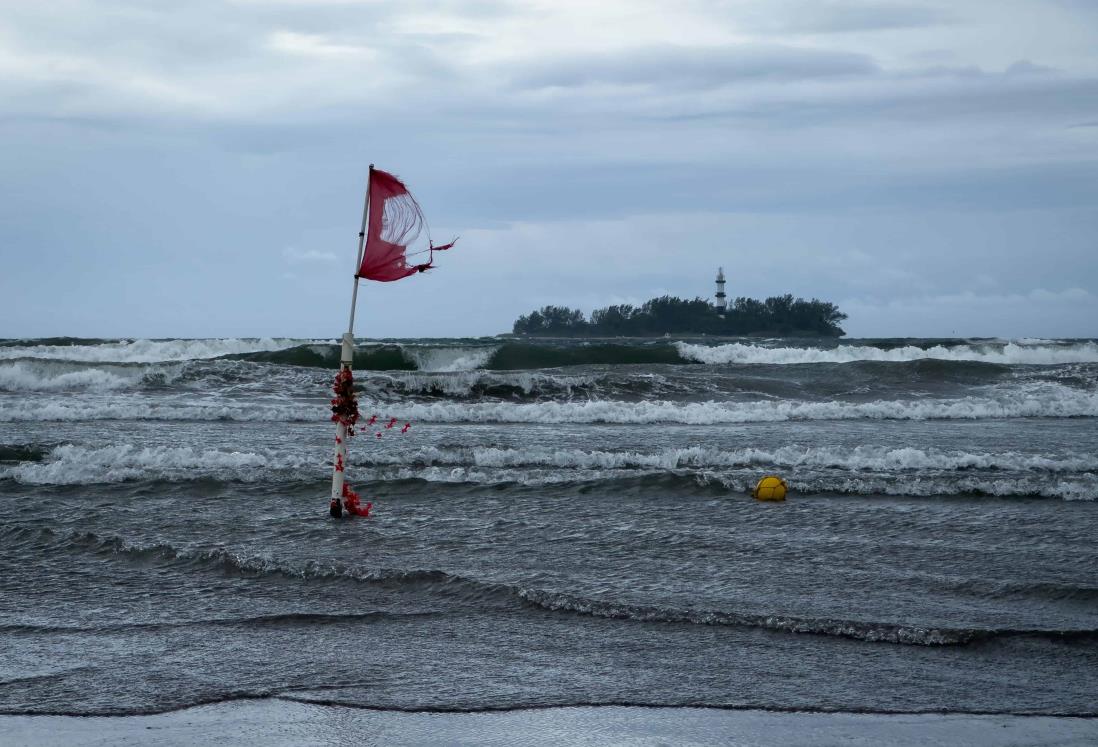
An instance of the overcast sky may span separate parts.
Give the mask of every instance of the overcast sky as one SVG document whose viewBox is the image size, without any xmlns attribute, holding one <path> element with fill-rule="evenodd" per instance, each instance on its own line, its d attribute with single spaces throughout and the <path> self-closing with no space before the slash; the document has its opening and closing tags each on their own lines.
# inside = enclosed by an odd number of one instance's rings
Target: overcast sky
<svg viewBox="0 0 1098 747">
<path fill-rule="evenodd" d="M 426 211 L 435 240 L 462 239 L 432 272 L 391 284 L 365 283 L 357 332 L 363 336 L 455 336 L 507 332 L 516 315 L 549 303 L 592 308 L 665 294 L 709 296 L 718 265 L 725 266 L 730 297 L 789 293 L 834 301 L 846 312 L 851 336 L 1098 336 L 1098 0 L 759 0 L 628 0 L 507 2 L 503 0 L 190 0 L 186 1 L 0 2 L 0 336 L 338 336 L 345 326 L 365 177 L 369 162 L 403 177 Z"/>
</svg>

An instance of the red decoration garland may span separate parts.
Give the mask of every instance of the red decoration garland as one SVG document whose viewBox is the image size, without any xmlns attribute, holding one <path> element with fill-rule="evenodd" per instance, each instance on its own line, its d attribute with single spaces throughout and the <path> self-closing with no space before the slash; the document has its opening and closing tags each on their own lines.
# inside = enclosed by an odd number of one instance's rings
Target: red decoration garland
<svg viewBox="0 0 1098 747">
<path fill-rule="evenodd" d="M 369 501 L 364 506 L 360 506 L 358 494 L 351 489 L 345 482 L 344 484 L 342 494 L 344 501 L 344 507 L 346 511 L 352 514 L 364 517 L 368 517 L 373 504 Z"/>
<path fill-rule="evenodd" d="M 331 421 L 344 424 L 348 437 L 355 435 L 355 427 L 360 416 L 354 386 L 353 375 L 350 368 L 342 368 L 336 376 L 333 387 L 335 398 L 330 400 L 332 413 Z M 362 506 L 358 495 L 345 480 L 343 484 L 342 494 L 344 510 L 353 515 L 368 517 L 373 504 L 369 502 Z M 345 468 L 342 454 L 337 454 L 335 469 L 341 473 Z M 384 428 L 391 429 L 399 420 L 393 416 Z M 378 416 L 373 413 L 366 424 L 371 425 L 377 422 Z M 412 425 L 406 422 L 401 430 L 402 434 L 406 433 Z M 380 431 L 375 434 L 379 440 L 383 435 Z M 342 443 L 337 435 L 335 443 Z"/>
<path fill-rule="evenodd" d="M 354 435 L 354 427 L 359 418 L 359 413 L 357 400 L 354 390 L 353 374 L 350 368 L 342 368 L 336 377 L 333 388 L 336 398 L 331 400 L 332 422 L 339 422 L 346 426 L 348 435 Z"/>
</svg>

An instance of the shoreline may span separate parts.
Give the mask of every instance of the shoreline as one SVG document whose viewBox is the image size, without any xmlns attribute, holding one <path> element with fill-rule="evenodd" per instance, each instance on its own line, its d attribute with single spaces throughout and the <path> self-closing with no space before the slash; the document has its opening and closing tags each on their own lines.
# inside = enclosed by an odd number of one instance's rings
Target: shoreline
<svg viewBox="0 0 1098 747">
<path fill-rule="evenodd" d="M 274 697 L 222 702 L 151 715 L 112 716 L 0 715 L 0 730 L 9 744 L 40 746 L 79 744 L 89 745 L 230 743 L 241 745 L 289 745 L 339 743 L 378 744 L 490 744 L 571 745 L 696 743 L 849 745 L 866 743 L 896 745 L 954 744 L 985 745 L 1088 745 L 1098 743 L 1098 717 L 1066 716 L 955 714 L 891 714 L 750 710 L 689 707 L 606 706 L 569 706 L 466 712 L 401 711 L 319 704 Z"/>
</svg>

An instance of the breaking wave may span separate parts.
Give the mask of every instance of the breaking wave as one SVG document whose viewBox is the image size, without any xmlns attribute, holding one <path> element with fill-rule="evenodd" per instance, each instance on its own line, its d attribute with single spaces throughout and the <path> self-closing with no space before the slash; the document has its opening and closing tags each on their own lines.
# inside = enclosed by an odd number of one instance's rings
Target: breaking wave
<svg viewBox="0 0 1098 747">
<path fill-rule="evenodd" d="M 371 482 L 392 481 L 485 485 L 518 485 L 526 487 L 570 486 L 584 493 L 596 491 L 608 496 L 650 495 L 653 490 L 673 491 L 678 496 L 725 497 L 749 495 L 759 477 L 758 469 L 718 470 L 641 471 L 624 469 L 576 469 L 568 473 L 549 468 L 501 468 L 437 465 L 422 467 L 378 467 L 358 473 Z M 919 498 L 935 498 L 965 496 L 1004 498 L 1044 498 L 1077 501 L 1098 501 L 1098 478 L 1091 474 L 1061 476 L 1052 481 L 1048 477 L 1029 475 L 1002 477 L 955 475 L 916 476 L 911 474 L 880 474 L 860 476 L 831 472 L 811 472 L 786 479 L 792 494 L 807 495 L 888 496 Z"/>
<path fill-rule="evenodd" d="M 129 401 L 101 402 L 70 400 L 39 402 L 20 401 L 0 405 L 0 422 L 135 420 L 168 421 L 249 421 L 272 422 L 322 422 L 328 418 L 327 408 L 320 405 L 310 405 L 247 403 L 230 403 L 225 401 L 165 402 L 149 399 Z"/>
<path fill-rule="evenodd" d="M 798 470 L 787 482 L 796 493 L 928 497 L 975 495 L 1003 497 L 1041 497 L 1088 501 L 1098 498 L 1098 458 L 1087 454 L 1067 454 L 1057 458 L 1011 452 L 997 454 L 953 452 L 907 448 L 857 447 L 852 449 L 789 446 L 769 450 L 750 448 L 724 450 L 693 447 L 648 453 L 541 448 L 506 449 L 489 447 L 428 447 L 411 450 L 366 451 L 356 454 L 356 478 L 368 483 L 399 482 L 539 486 L 562 485 L 596 487 L 620 495 L 636 490 L 669 489 L 684 495 L 725 496 L 748 493 L 761 469 L 794 468 Z M 225 482 L 276 483 L 324 480 L 328 469 L 326 457 L 318 452 L 245 452 L 165 446 L 153 447 L 124 444 L 103 447 L 59 446 L 47 452 L 19 453 L 26 458 L 0 469 L 0 478 L 31 485 L 105 484 L 132 481 L 169 481 L 216 480 Z"/>
<path fill-rule="evenodd" d="M 142 364 L 101 363 L 93 365 L 64 361 L 41 360 L 17 360 L 0 363 L 0 391 L 19 392 L 97 391 L 106 392 L 124 389 L 167 385 L 175 382 L 183 376 L 185 364 L 150 365 Z"/>
<path fill-rule="evenodd" d="M 591 343 L 564 345 L 514 343 L 470 345 L 389 344 L 368 343 L 359 345 L 354 356 L 354 369 L 359 370 L 417 370 L 427 372 L 449 372 L 478 370 L 525 370 L 583 365 L 686 364 L 695 362 L 683 358 L 672 344 L 662 342 L 657 344 L 638 343 L 634 344 Z M 236 359 L 293 365 L 332 368 L 338 363 L 339 347 L 329 343 L 301 345 L 281 350 L 249 352 L 227 356 Z"/>
<path fill-rule="evenodd" d="M 895 471 L 916 470 L 1029 471 L 1049 473 L 1098 471 L 1098 456 L 1090 454 L 1070 454 L 1057 458 L 1015 452 L 991 453 L 972 453 L 929 449 L 859 446 L 854 448 L 785 446 L 772 449 L 747 448 L 726 450 L 698 447 L 667 449 L 652 453 L 628 451 L 591 451 L 537 447 L 514 449 L 485 447 L 473 448 L 421 448 L 409 453 L 366 454 L 364 463 L 398 465 L 467 465 L 479 467 L 551 467 L 569 469 L 643 469 L 666 470 L 697 468 L 737 468 L 763 465 L 789 467 L 807 466 L 848 470 L 876 470 Z"/>
<path fill-rule="evenodd" d="M 1068 344 L 1026 344 L 1018 342 L 952 345 L 936 345 L 925 347 L 911 345 L 889 348 L 861 345 L 841 345 L 831 348 L 799 347 L 768 347 L 742 343 L 708 346 L 679 342 L 674 345 L 684 359 L 707 364 L 776 364 L 843 363 L 859 361 L 902 362 L 930 359 L 949 361 L 970 361 L 1008 365 L 1048 365 L 1098 362 L 1098 344 L 1091 342 L 1080 342 Z"/>
<path fill-rule="evenodd" d="M 210 359 L 228 355 L 287 349 L 307 341 L 285 338 L 226 338 L 222 339 L 125 340 L 90 344 L 74 344 L 16 345 L 0 347 L 0 359 L 28 358 L 90 362 L 120 362 L 143 363 L 205 359 Z"/>
<path fill-rule="evenodd" d="M 62 485 L 106 483 L 153 479 L 168 480 L 191 480 L 215 477 L 219 479 L 248 482 L 290 478 L 290 474 L 311 466 L 315 471 L 313 477 L 320 475 L 322 463 L 314 463 L 302 454 L 282 454 L 211 450 L 199 450 L 188 447 L 138 447 L 127 444 L 94 448 L 68 444 L 54 448 L 42 461 L 25 461 L 12 467 L 0 468 L 0 477 L 26 484 Z"/>
<path fill-rule="evenodd" d="M 359 343 L 354 362 L 357 370 L 412 370 L 446 372 L 478 370 L 522 370 L 587 365 L 716 364 L 777 364 L 870 362 L 905 362 L 928 360 L 979 362 L 1006 365 L 1048 365 L 1098 362 L 1098 343 L 1091 341 L 1053 341 L 1037 340 L 965 342 L 957 345 L 938 341 L 867 341 L 863 344 L 791 345 L 775 341 L 748 341 L 717 344 L 651 339 L 611 341 L 587 340 L 502 341 L 484 338 L 451 342 L 405 341 Z M 0 345 L 0 359 L 41 359 L 91 363 L 149 363 L 226 358 L 300 366 L 334 367 L 340 350 L 333 340 L 307 340 L 287 338 L 247 338 L 101 341 L 59 338 L 35 341 L 3 341 Z"/>
<path fill-rule="evenodd" d="M 703 425 L 793 421 L 846 420 L 964 420 L 1043 417 L 1066 418 L 1098 416 L 1098 391 L 1082 390 L 1054 382 L 1030 382 L 1007 387 L 988 387 L 984 396 L 857 402 L 792 400 L 679 402 L 663 400 L 639 401 L 588 399 L 573 401 L 513 402 L 372 402 L 362 399 L 362 411 L 379 410 L 404 421 L 441 423 L 616 424 L 645 424 L 672 423 Z M 224 398 L 134 398 L 109 402 L 72 397 L 44 402 L 20 400 L 0 403 L 0 422 L 124 420 L 234 420 L 292 422 L 327 421 L 327 408 L 320 404 L 264 402 L 247 403 Z"/>
<path fill-rule="evenodd" d="M 367 343 L 358 345 L 354 354 L 353 367 L 360 371 L 416 370 L 426 372 L 448 372 L 471 371 L 487 366 L 496 350 L 497 346 L 472 346 L 396 344 L 381 344 Z M 278 350 L 269 350 L 236 354 L 225 356 L 232 359 L 299 366 L 333 368 L 338 366 L 340 348 L 332 344 L 315 343 Z"/>
<path fill-rule="evenodd" d="M 496 351 L 496 347 L 446 347 L 406 346 L 402 348 L 404 356 L 414 362 L 417 370 L 428 372 L 450 372 L 471 371 L 484 367 L 492 358 Z"/>
<path fill-rule="evenodd" d="M 388 406 L 399 419 L 444 423 L 596 423 L 619 424 L 676 423 L 696 425 L 807 420 L 906 420 L 1011 418 L 1032 417 L 1098 417 L 1098 392 L 1081 391 L 1057 384 L 1034 384 L 995 391 L 993 396 L 859 402 L 823 401 L 689 402 L 649 401 L 629 402 L 605 400 L 519 404 L 494 402 L 482 403 L 393 403 Z"/>
<path fill-rule="evenodd" d="M 43 366 L 22 361 L 0 364 L 0 391 L 16 392 L 21 391 L 113 390 L 120 389 L 132 385 L 135 377 L 123 375 L 117 372 L 95 368 L 83 368 L 63 370 L 48 370 Z"/>
<path fill-rule="evenodd" d="M 105 537 L 90 533 L 65 533 L 47 529 L 17 529 L 3 532 L 11 539 L 43 542 L 56 548 L 68 548 L 109 556 L 119 556 L 144 562 L 155 561 L 189 570 L 204 570 L 261 580 L 268 577 L 314 581 L 363 583 L 391 589 L 443 595 L 481 604 L 487 601 L 517 604 L 545 613 L 558 613 L 650 624 L 685 624 L 760 629 L 780 633 L 816 635 L 879 643 L 918 646 L 961 646 L 1000 638 L 1026 636 L 1058 640 L 1087 640 L 1098 637 L 1098 629 L 1036 629 L 957 627 L 786 615 L 779 613 L 755 613 L 726 610 L 686 609 L 621 602 L 468 577 L 439 570 L 384 568 L 368 570 L 315 562 L 296 565 L 268 556 L 234 552 L 224 548 L 178 548 L 168 544 L 136 545 L 117 537 Z M 317 622 L 308 615 L 301 619 L 291 615 L 272 622 L 287 624 Z M 325 615 L 323 622 L 339 616 Z M 212 624 L 225 624 L 219 619 Z"/>
</svg>

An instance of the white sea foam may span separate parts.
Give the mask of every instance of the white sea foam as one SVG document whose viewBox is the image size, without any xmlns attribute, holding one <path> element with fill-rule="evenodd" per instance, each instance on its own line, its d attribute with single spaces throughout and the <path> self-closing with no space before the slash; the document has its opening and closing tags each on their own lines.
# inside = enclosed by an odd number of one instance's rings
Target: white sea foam
<svg viewBox="0 0 1098 747">
<path fill-rule="evenodd" d="M 170 403 L 149 399 L 137 398 L 127 401 L 103 402 L 69 398 L 41 402 L 24 400 L 0 405 L 0 422 L 63 421 L 67 422 L 113 420 L 213 421 L 304 422 L 312 421 L 319 422 L 326 420 L 330 413 L 324 406 L 261 404 L 257 403 L 241 404 L 198 400 L 192 403 L 175 402 Z"/>
<path fill-rule="evenodd" d="M 906 474 L 854 475 L 816 472 L 787 478 L 792 493 L 806 495 L 837 494 L 877 496 L 943 497 L 971 494 L 1005 497 L 1043 497 L 1092 502 L 1098 498 L 1098 478 L 1092 472 L 1050 479 L 1046 476 L 1026 476 L 994 478 L 985 476 L 937 475 L 932 477 Z M 430 482 L 490 485 L 513 483 L 529 486 L 541 486 L 579 482 L 598 482 L 634 478 L 639 475 L 668 474 L 658 470 L 639 471 L 628 469 L 577 469 L 566 471 L 556 468 L 517 468 L 433 465 L 420 467 L 374 467 L 363 473 L 372 481 L 419 479 Z M 729 495 L 747 494 L 758 478 L 758 469 L 736 471 L 714 470 L 677 472 L 700 486 L 715 486 Z"/>
<path fill-rule="evenodd" d="M 641 424 L 646 423 L 678 423 L 698 425 L 799 420 L 897 419 L 902 420 L 1007 418 L 1026 417 L 1098 417 L 1098 392 L 1088 392 L 1056 384 L 1036 384 L 1000 390 L 986 396 L 949 399 L 883 400 L 856 403 L 835 401 L 817 402 L 792 401 L 683 403 L 666 401 L 630 402 L 599 400 L 579 402 L 501 403 L 395 403 L 388 405 L 394 416 L 404 420 L 436 422 L 595 423 Z"/>
<path fill-rule="evenodd" d="M 647 475 L 674 474 L 693 478 L 700 485 L 715 484 L 734 493 L 747 493 L 762 468 L 800 469 L 789 478 L 791 489 L 806 494 L 828 493 L 928 497 L 979 494 L 1004 497 L 1039 496 L 1069 500 L 1095 500 L 1098 496 L 1098 457 L 1090 454 L 1069 453 L 1054 457 L 1039 454 L 970 452 L 912 448 L 856 447 L 852 448 L 787 446 L 770 449 L 749 448 L 725 450 L 696 447 L 651 452 L 582 450 L 539 447 L 508 449 L 487 447 L 457 448 L 426 447 L 411 452 L 364 454 L 362 466 L 371 471 L 371 480 L 418 479 L 433 482 L 485 484 L 516 483 L 534 487 L 580 481 L 603 481 Z"/>
<path fill-rule="evenodd" d="M 133 340 L 93 345 L 43 345 L 0 347 L 0 359 L 29 358 L 92 362 L 128 362 L 143 363 L 206 359 L 235 354 L 280 350 L 306 344 L 330 344 L 329 341 L 304 340 L 284 338 L 269 338 L 251 339 L 226 338 L 222 339 Z"/>
<path fill-rule="evenodd" d="M 709 346 L 677 342 L 676 346 L 682 358 L 708 364 L 750 363 L 773 364 L 840 363 L 859 361 L 903 362 L 926 359 L 957 361 L 972 361 L 1002 364 L 1023 364 L 1044 365 L 1098 362 L 1098 343 L 1084 342 L 1063 345 L 1051 344 L 1023 344 L 1019 342 L 975 344 L 969 344 L 947 347 L 938 345 L 927 348 L 908 346 L 884 350 L 870 346 L 842 345 L 827 349 L 808 347 L 769 347 L 739 343 Z"/>
<path fill-rule="evenodd" d="M 50 484 L 54 485 L 108 483 L 139 479 L 195 479 L 203 477 L 216 477 L 245 481 L 269 479 L 272 469 L 299 469 L 306 466 L 315 466 L 318 474 L 322 465 L 312 465 L 305 455 L 199 450 L 188 447 L 140 447 L 124 444 L 96 448 L 68 445 L 55 447 L 43 462 L 25 462 L 0 471 L 0 476 L 28 484 Z"/>
<path fill-rule="evenodd" d="M 787 447 L 770 450 L 749 448 L 726 451 L 700 448 L 671 449 L 653 453 L 568 450 L 544 448 L 421 448 L 414 452 L 360 453 L 355 478 L 372 481 L 403 480 L 487 485 L 509 483 L 538 486 L 578 482 L 601 482 L 647 475 L 674 474 L 733 493 L 746 493 L 762 467 L 801 468 L 788 479 L 792 491 L 806 494 L 887 495 L 929 497 L 974 493 L 1007 497 L 1040 496 L 1073 500 L 1098 499 L 1098 457 L 1076 453 L 1057 457 L 1009 452 L 997 454 L 908 449 L 813 447 Z M 26 462 L 0 469 L 0 478 L 27 484 L 63 485 L 113 483 L 131 480 L 178 480 L 215 479 L 251 482 L 292 479 L 323 479 L 327 474 L 323 456 L 306 452 L 200 450 L 189 447 L 117 445 L 91 447 L 70 445 L 56 446 L 42 462 Z M 1003 471 L 1003 475 L 971 473 L 970 469 Z"/>
<path fill-rule="evenodd" d="M 428 372 L 454 372 L 473 371 L 485 365 L 499 347 L 438 347 L 402 346 L 401 353 L 421 371 Z"/>
<path fill-rule="evenodd" d="M 362 410 L 384 412 L 403 421 L 446 423 L 624 424 L 677 423 L 694 425 L 811 420 L 872 420 L 991 419 L 1031 417 L 1098 417 L 1098 392 L 1081 390 L 1051 382 L 1039 382 L 989 390 L 986 396 L 861 402 L 823 401 L 703 402 L 685 403 L 669 401 L 626 402 L 614 400 L 521 403 L 501 402 L 361 403 Z M 138 398 L 115 402 L 88 401 L 72 397 L 43 403 L 24 400 L 0 404 L 0 422 L 108 420 L 199 420 L 322 421 L 328 416 L 324 405 L 239 403 L 224 400 L 168 401 Z"/>
<path fill-rule="evenodd" d="M 759 465 L 789 467 L 807 466 L 858 471 L 909 471 L 1000 470 L 1051 473 L 1098 471 L 1098 456 L 1089 454 L 1066 454 L 1058 457 L 1014 452 L 990 453 L 862 446 L 852 448 L 785 446 L 772 449 L 748 448 L 726 450 L 698 447 L 667 449 L 655 452 L 583 450 L 534 447 L 515 449 L 486 447 L 458 448 L 425 447 L 414 451 L 363 455 L 368 464 L 394 464 L 447 465 L 504 468 L 527 467 L 546 467 L 587 470 L 612 469 L 661 470 L 750 467 Z"/>
</svg>

